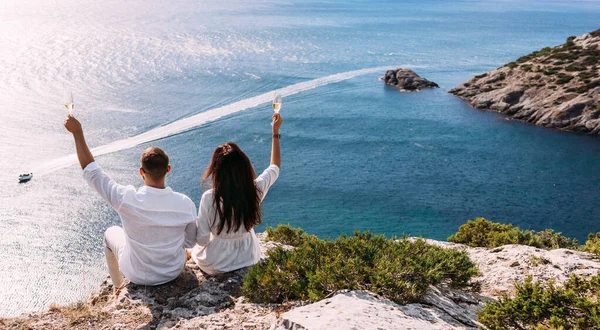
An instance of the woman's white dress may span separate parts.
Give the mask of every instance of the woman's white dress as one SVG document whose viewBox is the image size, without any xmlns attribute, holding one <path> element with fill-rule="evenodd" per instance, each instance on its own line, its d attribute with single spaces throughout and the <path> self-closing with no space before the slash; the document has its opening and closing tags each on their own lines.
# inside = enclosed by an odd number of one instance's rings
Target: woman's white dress
<svg viewBox="0 0 600 330">
<path fill-rule="evenodd" d="M 260 247 L 253 228 L 248 232 L 242 225 L 237 232 L 233 232 L 227 233 L 226 226 L 218 236 L 216 225 L 212 226 L 214 221 L 216 212 L 213 202 L 213 188 L 205 192 L 201 198 L 198 214 L 196 221 L 197 225 L 197 233 L 196 240 L 197 244 L 192 251 L 192 258 L 203 271 L 209 274 L 217 274 L 231 271 L 250 266 L 258 262 L 261 254 Z M 262 202 L 270 187 L 277 180 L 279 173 L 279 167 L 275 165 L 271 165 L 266 169 L 255 180 L 256 185 Z"/>
</svg>

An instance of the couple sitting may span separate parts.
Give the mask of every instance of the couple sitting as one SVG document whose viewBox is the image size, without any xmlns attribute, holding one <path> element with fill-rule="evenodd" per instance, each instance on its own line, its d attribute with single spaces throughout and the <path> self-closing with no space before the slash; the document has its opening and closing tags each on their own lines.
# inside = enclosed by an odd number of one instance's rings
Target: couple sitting
<svg viewBox="0 0 600 330">
<path fill-rule="evenodd" d="M 141 156 L 141 167 L 139 171 L 145 185 L 138 189 L 117 184 L 99 167 L 85 141 L 83 130 L 78 120 L 72 116 L 68 117 L 64 124 L 67 130 L 73 134 L 78 158 L 83 171 L 84 178 L 120 216 L 123 228 L 115 226 L 107 229 L 104 236 L 105 253 L 110 276 L 117 291 L 123 284 L 123 276 L 134 283 L 144 285 L 159 285 L 170 281 L 179 276 L 187 259 L 185 248 L 194 248 L 187 251 L 202 270 L 210 275 L 231 271 L 252 265 L 259 261 L 261 252 L 253 227 L 261 222 L 262 215 L 260 205 L 270 187 L 278 177 L 280 161 L 279 129 L 283 121 L 278 113 L 273 118 L 273 130 L 271 164 L 258 178 L 248 157 L 236 144 L 229 142 L 217 147 L 214 152 L 210 163 L 203 175 L 203 183 L 210 177 L 213 186 L 202 195 L 197 214 L 195 204 L 185 195 L 175 192 L 165 184 L 166 174 L 170 172 L 169 158 L 163 150 L 153 147 L 146 149 Z"/>
</svg>

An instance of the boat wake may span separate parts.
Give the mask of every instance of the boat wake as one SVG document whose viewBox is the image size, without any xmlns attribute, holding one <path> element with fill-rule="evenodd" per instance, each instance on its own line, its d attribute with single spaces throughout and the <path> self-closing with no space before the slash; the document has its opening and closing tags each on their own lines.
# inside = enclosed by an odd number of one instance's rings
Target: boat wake
<svg viewBox="0 0 600 330">
<path fill-rule="evenodd" d="M 163 126 L 157 127 L 138 135 L 115 141 L 102 146 L 96 147 L 91 149 L 94 156 L 99 156 L 115 152 L 134 147 L 141 144 L 157 140 L 184 132 L 216 120 L 225 116 L 264 104 L 271 101 L 274 93 L 278 93 L 285 97 L 296 94 L 319 87 L 347 80 L 359 76 L 376 72 L 381 72 L 392 67 L 376 67 L 340 73 L 295 84 L 271 91 L 249 98 L 216 108 L 188 117 L 181 119 Z M 44 175 L 75 164 L 78 162 L 76 154 L 60 157 L 44 163 L 33 170 L 36 176 Z"/>
</svg>

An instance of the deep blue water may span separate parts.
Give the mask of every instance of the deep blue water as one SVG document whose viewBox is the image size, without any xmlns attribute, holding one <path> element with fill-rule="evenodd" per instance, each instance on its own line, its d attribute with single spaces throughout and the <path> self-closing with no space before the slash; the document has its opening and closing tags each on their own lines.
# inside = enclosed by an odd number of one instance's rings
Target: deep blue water
<svg viewBox="0 0 600 330">
<path fill-rule="evenodd" d="M 406 234 L 444 240 L 469 218 L 482 217 L 538 230 L 552 228 L 583 241 L 588 232 L 599 231 L 600 140 L 596 137 L 565 133 L 504 119 L 499 115 L 473 109 L 446 91 L 474 75 L 495 68 L 533 50 L 562 43 L 567 37 L 599 29 L 600 2 L 590 1 L 254 1 L 243 3 L 184 2 L 173 4 L 146 1 L 108 2 L 93 6 L 71 2 L 47 4 L 32 0 L 21 4 L 5 4 L 0 14 L 4 50 L 0 50 L 0 118 L 1 164 L 7 174 L 0 177 L 0 248 L 4 252 L 0 269 L 0 315 L 38 309 L 52 303 L 65 303 L 85 296 L 106 273 L 102 253 L 102 232 L 120 220 L 85 184 L 76 165 L 16 186 L 15 175 L 47 160 L 73 153 L 72 141 L 61 125 L 65 112 L 60 107 L 63 83 L 74 88 L 77 115 L 83 122 L 90 146 L 103 145 L 201 112 L 299 82 L 347 71 L 380 66 L 406 66 L 439 84 L 442 88 L 415 93 L 401 93 L 378 80 L 384 71 L 318 87 L 283 99 L 282 174 L 263 203 L 264 223 L 256 230 L 286 222 L 322 237 L 333 237 L 359 229 L 394 235 Z M 97 158 L 98 162 L 121 183 L 141 185 L 137 170 L 140 152 L 149 145 L 162 146 L 170 155 L 173 168 L 168 185 L 200 201 L 200 176 L 217 144 L 234 140 L 248 153 L 258 173 L 268 165 L 270 149 L 270 105 L 245 110 L 183 133 Z M 60 17 L 78 12 L 71 25 Z"/>
</svg>

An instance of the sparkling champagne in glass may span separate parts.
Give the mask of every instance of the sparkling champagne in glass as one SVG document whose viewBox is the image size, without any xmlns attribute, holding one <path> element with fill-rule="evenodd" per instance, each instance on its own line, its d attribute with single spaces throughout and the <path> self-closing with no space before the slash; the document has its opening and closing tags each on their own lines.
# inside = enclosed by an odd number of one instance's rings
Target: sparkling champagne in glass
<svg viewBox="0 0 600 330">
<path fill-rule="evenodd" d="M 273 106 L 274 112 L 278 114 L 280 111 L 282 103 L 282 98 L 280 94 L 276 94 L 274 97 L 272 104 Z"/>
<path fill-rule="evenodd" d="M 74 103 L 73 94 L 71 90 L 70 89 L 66 89 L 64 95 L 64 100 L 65 106 L 68 110 L 70 115 L 71 115 L 74 108 Z"/>
</svg>

